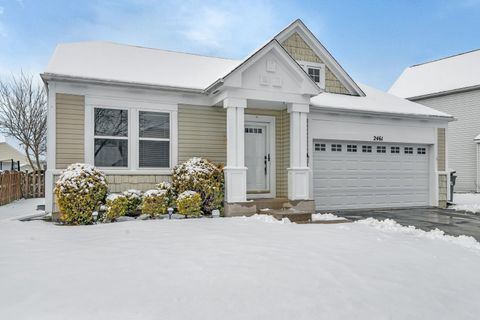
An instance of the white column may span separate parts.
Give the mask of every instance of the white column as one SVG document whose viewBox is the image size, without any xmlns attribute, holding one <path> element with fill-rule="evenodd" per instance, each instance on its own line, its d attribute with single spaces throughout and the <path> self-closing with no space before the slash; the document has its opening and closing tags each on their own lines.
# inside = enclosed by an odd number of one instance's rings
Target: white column
<svg viewBox="0 0 480 320">
<path fill-rule="evenodd" d="M 227 109 L 227 165 L 224 169 L 225 179 L 225 200 L 229 203 L 246 201 L 246 175 L 247 169 L 244 163 L 244 110 L 247 104 L 246 99 L 228 98 L 224 100 L 224 108 Z"/>
<path fill-rule="evenodd" d="M 290 166 L 288 169 L 288 198 L 291 200 L 304 200 L 309 199 L 310 189 L 309 191 L 311 170 L 308 166 L 307 159 L 307 147 L 308 143 L 307 138 L 307 121 L 309 110 L 309 104 L 292 104 L 288 106 L 288 111 L 290 114 Z"/>
<path fill-rule="evenodd" d="M 45 175 L 45 211 L 49 213 L 53 212 L 54 206 L 54 196 L 53 192 L 54 184 L 54 171 L 56 168 L 56 88 L 54 82 L 49 82 L 48 85 L 47 125 L 47 169 Z"/>
</svg>

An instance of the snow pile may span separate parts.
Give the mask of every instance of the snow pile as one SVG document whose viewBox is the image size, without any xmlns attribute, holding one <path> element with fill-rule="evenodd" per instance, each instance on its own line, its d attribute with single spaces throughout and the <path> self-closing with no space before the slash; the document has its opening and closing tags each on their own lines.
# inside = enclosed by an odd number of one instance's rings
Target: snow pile
<svg viewBox="0 0 480 320">
<path fill-rule="evenodd" d="M 462 235 L 457 237 L 453 236 L 447 235 L 442 230 L 436 229 L 429 231 L 428 232 L 411 226 L 406 227 L 399 224 L 395 221 L 391 219 L 387 219 L 382 221 L 372 218 L 367 218 L 367 219 L 356 221 L 356 223 L 368 225 L 373 227 L 376 229 L 389 232 L 393 232 L 402 233 L 424 238 L 432 239 L 436 239 L 453 243 L 469 249 L 475 249 L 480 250 L 480 243 L 476 241 L 473 237 L 469 236 Z"/>
<path fill-rule="evenodd" d="M 283 218 L 282 220 L 278 220 L 272 216 L 265 214 L 256 214 L 249 217 L 240 217 L 240 218 L 253 221 L 258 221 L 266 223 L 275 224 L 291 224 L 291 221 L 287 218 Z"/>
<path fill-rule="evenodd" d="M 343 221 L 348 220 L 342 217 L 339 217 L 331 213 L 327 213 L 321 214 L 323 213 L 319 213 L 315 214 L 312 214 L 312 221 Z"/>
<path fill-rule="evenodd" d="M 197 193 L 197 192 L 189 190 L 183 192 L 179 195 L 178 196 L 177 200 L 183 200 L 187 198 L 190 198 L 196 195 Z"/>
<path fill-rule="evenodd" d="M 84 190 L 86 186 L 93 187 L 93 183 L 85 182 L 89 177 L 94 177 L 100 184 L 107 185 L 106 179 L 104 174 L 98 170 L 93 166 L 88 164 L 77 163 L 70 165 L 67 169 L 63 171 L 55 185 L 60 188 L 61 191 L 68 187 L 73 188 L 80 190 Z"/>
<path fill-rule="evenodd" d="M 480 211 L 480 194 L 473 194 L 469 193 L 465 194 L 459 194 L 455 193 L 454 196 L 453 202 L 456 204 L 449 208 L 451 208 L 457 211 L 464 211 L 474 213 L 479 213 Z"/>
</svg>

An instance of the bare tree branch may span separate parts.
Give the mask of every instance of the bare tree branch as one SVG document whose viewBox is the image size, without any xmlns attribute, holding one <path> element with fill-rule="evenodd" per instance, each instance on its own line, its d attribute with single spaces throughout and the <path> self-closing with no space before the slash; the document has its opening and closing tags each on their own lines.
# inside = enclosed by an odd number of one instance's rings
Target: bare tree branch
<svg viewBox="0 0 480 320">
<path fill-rule="evenodd" d="M 41 155 L 45 155 L 46 149 L 47 100 L 46 94 L 43 86 L 34 82 L 33 76 L 22 72 L 19 76 L 12 75 L 10 79 L 6 80 L 0 80 L 0 129 L 7 135 L 13 137 L 18 140 L 24 149 L 27 158 L 31 167 L 35 170 L 42 170 Z"/>
</svg>

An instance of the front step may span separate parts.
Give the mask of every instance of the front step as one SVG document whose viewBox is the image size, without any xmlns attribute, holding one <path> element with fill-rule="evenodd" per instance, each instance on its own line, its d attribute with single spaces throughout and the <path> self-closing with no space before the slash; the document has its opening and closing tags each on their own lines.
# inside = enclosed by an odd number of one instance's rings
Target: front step
<svg viewBox="0 0 480 320">
<path fill-rule="evenodd" d="M 278 220 L 282 220 L 284 218 L 288 218 L 291 222 L 300 223 L 307 223 L 311 222 L 311 219 L 312 213 L 303 211 L 299 211 L 292 209 L 273 209 L 271 210 L 263 210 L 262 209 L 261 214 L 266 214 L 272 216 L 276 219 Z"/>
</svg>

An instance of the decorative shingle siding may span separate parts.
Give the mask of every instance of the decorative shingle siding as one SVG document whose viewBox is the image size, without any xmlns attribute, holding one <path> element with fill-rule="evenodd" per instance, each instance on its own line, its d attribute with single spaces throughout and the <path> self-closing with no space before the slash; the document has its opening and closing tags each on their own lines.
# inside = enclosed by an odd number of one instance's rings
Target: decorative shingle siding
<svg viewBox="0 0 480 320">
<path fill-rule="evenodd" d="M 109 188 L 109 192 L 116 193 L 131 189 L 136 189 L 142 191 L 146 191 L 155 188 L 158 183 L 165 181 L 170 181 L 170 176 L 156 175 L 107 175 L 107 180 Z"/>
<path fill-rule="evenodd" d="M 457 121 L 450 122 L 447 132 L 448 158 L 448 169 L 456 171 L 458 176 L 454 190 L 461 192 L 477 192 L 476 177 L 477 159 L 476 152 L 477 146 L 473 139 L 480 133 L 479 118 L 480 120 L 480 90 L 476 90 L 460 93 L 456 93 L 443 96 L 414 100 L 416 102 L 447 113 L 455 117 Z"/>
<path fill-rule="evenodd" d="M 60 94 L 56 94 L 56 169 L 63 169 L 73 163 L 80 162 L 84 162 L 84 130 L 85 108 L 85 97 L 80 95 Z"/>
<path fill-rule="evenodd" d="M 178 105 L 178 159 L 180 163 L 185 161 L 192 157 L 202 157 L 218 163 L 226 164 L 226 111 L 221 107 L 211 107 L 187 105 Z"/>
<path fill-rule="evenodd" d="M 286 40 L 281 44 L 285 49 L 295 60 L 299 61 L 303 61 L 319 63 L 324 63 L 315 53 L 308 45 L 298 33 L 294 33 Z M 325 90 L 331 93 L 346 94 L 350 94 L 343 84 L 338 80 L 328 67 L 326 67 L 325 78 Z"/>
<path fill-rule="evenodd" d="M 289 165 L 290 131 L 290 114 L 285 110 L 275 110 L 263 109 L 247 108 L 244 114 L 258 115 L 271 116 L 275 116 L 276 132 L 275 131 L 276 140 L 276 197 L 286 197 L 288 194 L 288 180 L 287 169 Z"/>
</svg>

